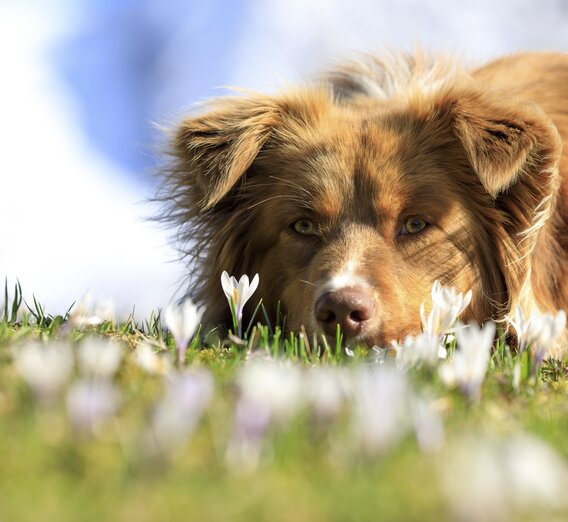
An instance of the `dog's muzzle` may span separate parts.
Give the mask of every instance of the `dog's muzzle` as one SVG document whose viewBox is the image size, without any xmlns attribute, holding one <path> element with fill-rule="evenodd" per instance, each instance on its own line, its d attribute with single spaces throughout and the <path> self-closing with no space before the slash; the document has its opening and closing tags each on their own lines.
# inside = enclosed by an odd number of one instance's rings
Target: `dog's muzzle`
<svg viewBox="0 0 568 522">
<path fill-rule="evenodd" d="M 345 340 L 352 339 L 360 335 L 364 330 L 366 325 L 373 316 L 376 306 L 375 299 L 361 287 L 348 287 L 335 290 L 328 291 L 322 294 L 317 300 L 315 304 L 315 316 L 319 325 L 325 333 L 331 336 L 336 334 L 337 325 L 339 324 Z"/>
</svg>

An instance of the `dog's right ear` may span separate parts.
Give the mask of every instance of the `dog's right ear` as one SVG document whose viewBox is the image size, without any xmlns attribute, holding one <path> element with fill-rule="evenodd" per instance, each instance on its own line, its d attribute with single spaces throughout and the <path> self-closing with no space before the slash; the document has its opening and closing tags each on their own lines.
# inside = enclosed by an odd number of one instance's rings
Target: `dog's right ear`
<svg viewBox="0 0 568 522">
<path fill-rule="evenodd" d="M 184 120 L 179 127 L 174 139 L 174 152 L 178 159 L 178 169 L 183 172 L 183 184 L 192 188 L 202 210 L 208 210 L 215 206 L 237 183 L 246 173 L 269 137 L 272 130 L 279 120 L 279 108 L 274 99 L 267 96 L 223 98 L 214 103 L 213 110 L 205 114 Z"/>
</svg>

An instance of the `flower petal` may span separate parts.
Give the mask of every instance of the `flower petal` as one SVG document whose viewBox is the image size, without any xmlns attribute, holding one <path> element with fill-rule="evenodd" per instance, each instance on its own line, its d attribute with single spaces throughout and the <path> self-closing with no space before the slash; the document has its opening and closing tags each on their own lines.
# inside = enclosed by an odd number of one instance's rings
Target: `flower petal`
<svg viewBox="0 0 568 522">
<path fill-rule="evenodd" d="M 231 279 L 227 271 L 223 271 L 222 275 L 221 276 L 221 282 L 223 290 L 229 300 L 232 295 L 233 289 L 233 285 L 231 281 Z"/>
</svg>

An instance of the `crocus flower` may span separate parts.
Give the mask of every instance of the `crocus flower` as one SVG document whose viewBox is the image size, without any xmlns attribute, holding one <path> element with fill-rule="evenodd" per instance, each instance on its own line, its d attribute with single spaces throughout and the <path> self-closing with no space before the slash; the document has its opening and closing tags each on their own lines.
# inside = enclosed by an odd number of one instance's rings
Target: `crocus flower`
<svg viewBox="0 0 568 522">
<path fill-rule="evenodd" d="M 236 405 L 234 414 L 233 427 L 225 457 L 228 467 L 234 472 L 241 474 L 249 474 L 257 469 L 259 462 L 267 429 L 270 425 L 271 417 L 270 407 L 266 404 L 256 404 L 246 400 L 239 400 Z"/>
<path fill-rule="evenodd" d="M 274 420 L 279 422 L 288 420 L 296 410 L 302 397 L 302 375 L 297 365 L 281 363 L 273 360 L 253 359 L 244 366 L 237 376 L 236 380 L 241 394 L 241 398 L 256 404 L 267 404 Z"/>
<path fill-rule="evenodd" d="M 93 304 L 91 294 L 87 293 L 73 308 L 69 315 L 69 320 L 71 325 L 79 328 L 85 326 L 95 326 L 107 321 L 113 321 L 115 316 L 115 308 L 113 300 L 109 299 Z"/>
<path fill-rule="evenodd" d="M 69 344 L 61 342 L 52 342 L 46 345 L 31 343 L 16 347 L 13 352 L 17 371 L 29 385 L 38 401 L 48 403 L 52 400 L 55 395 L 62 387 L 69 377 L 73 367 L 73 357 Z"/>
<path fill-rule="evenodd" d="M 515 434 L 501 439 L 482 435 L 464 438 L 443 457 L 437 460 L 442 491 L 453 513 L 453 520 L 477 520 L 492 521 L 515 520 L 555 520 L 560 510 L 565 509 L 568 503 L 564 488 L 568 478 L 568 467 L 562 456 L 542 440 L 523 434 Z"/>
<path fill-rule="evenodd" d="M 177 348 L 179 364 L 183 364 L 185 357 L 185 353 L 189 342 L 195 333 L 201 321 L 202 311 L 189 297 L 179 305 L 173 303 L 167 306 L 164 312 L 164 320 L 172 335 Z"/>
<path fill-rule="evenodd" d="M 433 401 L 422 398 L 415 398 L 411 405 L 411 414 L 418 444 L 421 450 L 427 453 L 437 451 L 443 447 L 445 440 L 444 428 L 441 416 L 435 408 Z"/>
<path fill-rule="evenodd" d="M 172 368 L 172 363 L 169 353 L 158 354 L 152 346 L 148 343 L 143 341 L 144 342 L 139 343 L 134 353 L 134 359 L 138 366 L 143 369 L 146 373 L 154 375 L 164 375 L 170 372 Z"/>
<path fill-rule="evenodd" d="M 525 317 L 520 307 L 518 307 L 514 318 L 508 320 L 516 331 L 519 348 L 520 355 L 529 347 L 533 346 L 533 361 L 532 370 L 533 376 L 541 365 L 543 360 L 546 356 L 565 329 L 566 325 L 566 314 L 564 310 L 559 310 L 555 316 L 550 313 L 542 314 L 535 310 L 529 317 Z"/>
<path fill-rule="evenodd" d="M 411 420 L 409 408 L 411 397 L 405 373 L 399 371 L 393 366 L 389 364 L 358 368 L 352 376 L 353 380 L 352 386 L 353 420 L 352 425 L 354 432 L 354 437 L 363 451 L 371 454 L 384 453 L 403 437 L 411 426 Z"/>
<path fill-rule="evenodd" d="M 470 398 L 477 399 L 486 373 L 490 357 L 490 351 L 494 340 L 495 330 L 495 324 L 489 321 L 481 328 L 473 321 L 466 329 L 457 329 L 455 333 L 458 347 L 451 358 L 439 367 L 439 375 L 446 384 L 459 387 L 464 394 Z"/>
<path fill-rule="evenodd" d="M 389 359 L 389 357 L 393 349 L 394 349 L 396 354 L 396 348 L 392 348 L 378 346 L 374 345 L 370 352 L 370 359 L 374 364 L 381 365 L 386 363 Z"/>
<path fill-rule="evenodd" d="M 114 341 L 90 337 L 85 340 L 79 345 L 77 354 L 79 366 L 82 372 L 86 375 L 101 378 L 112 378 L 118 369 L 122 360 L 123 347 Z"/>
<path fill-rule="evenodd" d="M 336 418 L 346 403 L 352 386 L 350 375 L 344 368 L 328 367 L 323 365 L 310 368 L 304 378 L 304 396 L 316 420 L 326 421 L 330 421 Z"/>
<path fill-rule="evenodd" d="M 456 292 L 455 288 L 442 287 L 439 281 L 435 281 L 431 291 L 432 301 L 432 309 L 427 317 L 425 310 L 425 306 L 423 302 L 420 309 L 422 325 L 424 332 L 432 336 L 441 337 L 453 330 L 449 330 L 472 300 L 472 292 L 470 289 L 465 295 Z"/>
<path fill-rule="evenodd" d="M 119 392 L 112 383 L 104 379 L 94 379 L 90 378 L 81 380 L 73 384 L 68 391 L 66 403 L 68 416 L 71 423 L 76 430 L 85 434 L 90 434 L 95 433 L 102 423 L 115 415 L 119 407 L 121 398 Z"/>
<path fill-rule="evenodd" d="M 244 307 L 246 303 L 257 289 L 259 282 L 259 276 L 257 273 L 249 283 L 249 275 L 242 275 L 238 282 L 234 276 L 230 276 L 227 272 L 223 271 L 221 278 L 222 287 L 229 303 L 230 308 L 236 322 L 239 337 L 242 337 L 242 316 Z"/>
<path fill-rule="evenodd" d="M 396 353 L 397 367 L 405 369 L 424 364 L 431 366 L 435 366 L 440 359 L 445 359 L 447 354 L 447 350 L 440 342 L 439 338 L 427 332 L 424 332 L 415 338 L 411 336 L 407 336 L 402 344 L 395 341 L 391 342 L 392 347 Z"/>
<path fill-rule="evenodd" d="M 566 314 L 564 310 L 559 310 L 555 316 L 549 313 L 538 316 L 538 324 L 535 329 L 539 332 L 534 339 L 533 368 L 533 372 L 539 368 L 547 354 L 557 340 L 564 331 L 566 326 Z"/>
<path fill-rule="evenodd" d="M 530 317 L 526 317 L 519 305 L 516 310 L 514 319 L 509 319 L 509 321 L 515 330 L 517 337 L 519 353 L 523 353 L 527 346 L 531 344 L 535 336 L 538 332 L 533 332 L 533 322 Z"/>
<path fill-rule="evenodd" d="M 146 449 L 153 454 L 166 454 L 171 453 L 188 439 L 196 427 L 203 413 L 212 399 L 214 388 L 213 378 L 208 371 L 202 370 L 196 372 L 175 372 L 166 376 L 166 391 L 157 405 L 152 417 L 149 431 L 146 438 Z"/>
<path fill-rule="evenodd" d="M 292 364 L 281 364 L 273 360 L 253 359 L 241 369 L 236 378 L 240 393 L 240 397 L 236 407 L 232 433 L 227 450 L 226 461 L 230 468 L 240 473 L 244 473 L 252 471 L 257 467 L 266 432 L 270 426 L 276 424 L 282 426 L 297 412 L 302 400 L 302 375 L 298 367 Z"/>
</svg>

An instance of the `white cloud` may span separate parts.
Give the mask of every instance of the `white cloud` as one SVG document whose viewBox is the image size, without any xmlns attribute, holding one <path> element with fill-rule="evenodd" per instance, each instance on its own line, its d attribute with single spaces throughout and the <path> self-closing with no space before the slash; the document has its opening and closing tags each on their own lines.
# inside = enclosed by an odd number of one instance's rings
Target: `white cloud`
<svg viewBox="0 0 568 522">
<path fill-rule="evenodd" d="M 135 304 L 138 316 L 144 316 L 152 306 L 164 306 L 173 294 L 180 271 L 179 264 L 167 263 L 176 256 L 167 243 L 166 234 L 143 220 L 156 210 L 149 205 L 138 204 L 148 196 L 121 171 L 94 152 L 80 130 L 80 112 L 72 94 L 53 76 L 43 54 L 59 28 L 44 13 L 14 8 L 3 8 L 0 23 L 1 62 L 8 73 L 3 75 L 0 96 L 0 126 L 2 194 L 0 209 L 0 276 L 6 275 L 12 284 L 18 277 L 28 298 L 33 291 L 50 313 L 60 313 L 89 289 L 95 298 L 113 298 L 120 313 L 129 312 Z"/>
</svg>

